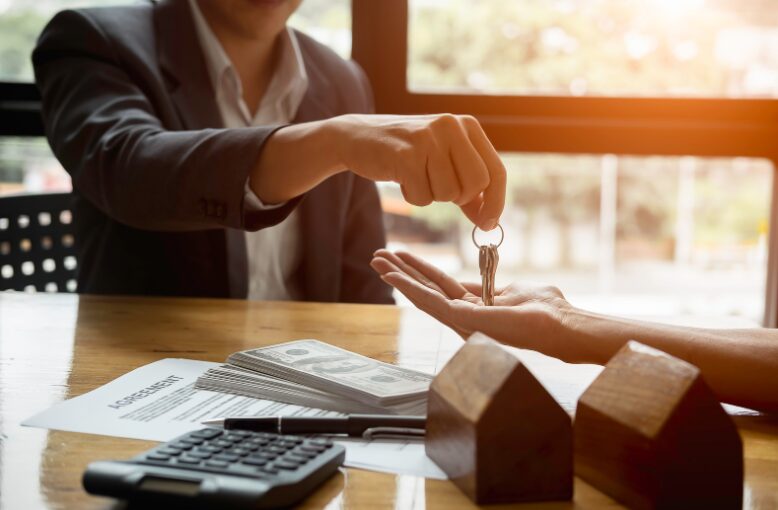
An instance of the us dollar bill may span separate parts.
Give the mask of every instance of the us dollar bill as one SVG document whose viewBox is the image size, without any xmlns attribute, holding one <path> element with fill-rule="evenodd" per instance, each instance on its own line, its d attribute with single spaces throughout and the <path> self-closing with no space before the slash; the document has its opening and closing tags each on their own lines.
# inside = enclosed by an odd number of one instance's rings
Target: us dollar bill
<svg viewBox="0 0 778 510">
<path fill-rule="evenodd" d="M 280 377 L 305 383 L 319 382 L 324 384 L 323 389 L 331 391 L 336 388 L 355 394 L 370 395 L 383 403 L 407 399 L 411 400 L 426 394 L 433 376 L 425 373 L 396 366 L 357 354 L 317 340 L 300 340 L 291 342 L 239 352 L 228 357 L 228 363 Z"/>
</svg>

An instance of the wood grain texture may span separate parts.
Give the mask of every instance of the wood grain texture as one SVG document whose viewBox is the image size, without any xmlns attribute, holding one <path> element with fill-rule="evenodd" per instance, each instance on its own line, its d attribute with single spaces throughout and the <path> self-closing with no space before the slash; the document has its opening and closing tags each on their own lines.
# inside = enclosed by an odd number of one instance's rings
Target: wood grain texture
<svg viewBox="0 0 778 510">
<path fill-rule="evenodd" d="M 433 380 L 428 401 L 426 452 L 470 499 L 479 504 L 506 503 L 571 499 L 573 486 L 572 426 L 570 417 L 518 359 L 495 341 L 476 332 Z"/>
<path fill-rule="evenodd" d="M 686 362 L 636 342 L 629 342 L 609 362 L 605 369 L 578 401 L 575 424 L 575 467 L 577 475 L 632 508 L 738 508 L 742 506 L 743 484 L 742 444 L 735 425 L 715 398 L 696 367 Z"/>
<path fill-rule="evenodd" d="M 220 361 L 233 351 L 294 339 L 314 337 L 380 360 L 430 372 L 438 371 L 463 343 L 455 334 L 417 310 L 385 306 L 255 302 L 219 300 L 104 297 L 93 296 L 0 294 L 0 508 L 9 510 L 50 508 L 79 509 L 111 508 L 112 500 L 86 495 L 80 484 L 81 473 L 92 459 L 128 458 L 152 446 L 151 442 L 21 427 L 19 422 L 58 402 L 85 393 L 137 367 L 168 356 Z M 303 503 L 303 508 L 354 509 L 467 509 L 476 507 L 452 482 L 391 475 L 345 468 Z M 778 509 L 778 419 L 769 417 L 740 417 L 735 419 L 743 440 L 745 463 L 745 509 Z M 619 508 L 623 507 L 579 478 L 575 479 L 573 501 L 523 504 L 517 508 L 550 510 Z"/>
</svg>

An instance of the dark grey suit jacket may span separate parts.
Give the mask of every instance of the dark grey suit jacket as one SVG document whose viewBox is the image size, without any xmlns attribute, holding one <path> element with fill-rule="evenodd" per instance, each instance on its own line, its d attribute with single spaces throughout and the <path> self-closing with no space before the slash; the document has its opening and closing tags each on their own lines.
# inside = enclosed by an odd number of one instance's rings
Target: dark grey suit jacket
<svg viewBox="0 0 778 510">
<path fill-rule="evenodd" d="M 247 255 L 243 230 L 253 231 L 280 223 L 294 208 L 300 207 L 304 255 L 300 275 L 306 300 L 392 303 L 390 290 L 368 266 L 372 252 L 386 244 L 376 185 L 347 172 L 329 179 L 302 197 L 277 210 L 243 213 L 244 184 L 267 139 L 278 126 L 224 129 L 186 0 L 169 0 L 156 4 L 65 11 L 56 15 L 44 30 L 32 55 L 36 79 L 42 95 L 42 111 L 49 144 L 72 178 L 76 201 L 74 208 L 79 256 L 78 291 L 92 293 L 204 296 L 245 298 L 247 293 Z M 372 111 L 372 96 L 365 75 L 355 63 L 345 61 L 309 37 L 297 33 L 309 80 L 309 88 L 294 122 L 312 121 L 347 113 Z M 277 168 L 278 172 L 293 172 L 294 168 Z"/>
</svg>

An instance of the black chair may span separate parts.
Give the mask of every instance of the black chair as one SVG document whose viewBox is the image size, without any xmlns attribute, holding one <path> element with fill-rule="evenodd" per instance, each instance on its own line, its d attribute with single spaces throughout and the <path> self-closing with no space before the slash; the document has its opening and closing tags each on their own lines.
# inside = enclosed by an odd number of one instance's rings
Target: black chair
<svg viewBox="0 0 778 510">
<path fill-rule="evenodd" d="M 74 229 L 72 223 L 72 195 L 68 193 L 24 195 L 0 197 L 0 290 L 67 292 L 76 292 L 76 266 L 77 262 L 74 244 Z M 40 114 L 40 94 L 33 83 L 18 83 L 0 82 L 0 136 L 27 137 L 45 136 Z"/>
<path fill-rule="evenodd" d="M 0 198 L 0 290 L 51 292 L 76 292 L 76 255 L 74 243 L 74 229 L 72 221 L 72 207 L 73 195 L 69 193 L 9 196 Z"/>
<path fill-rule="evenodd" d="M 0 82 L 0 136 L 27 137 L 34 137 L 45 136 L 40 111 L 40 95 L 36 86 L 31 83 Z"/>
</svg>

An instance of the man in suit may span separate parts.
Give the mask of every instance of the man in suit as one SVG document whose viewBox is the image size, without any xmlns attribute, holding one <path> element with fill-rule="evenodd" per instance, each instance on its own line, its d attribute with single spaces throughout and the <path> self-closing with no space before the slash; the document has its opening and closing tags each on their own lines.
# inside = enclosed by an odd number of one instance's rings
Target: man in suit
<svg viewBox="0 0 778 510">
<path fill-rule="evenodd" d="M 477 122 L 472 117 L 445 115 L 407 117 L 363 115 L 373 110 L 370 88 L 361 69 L 285 24 L 301 0 L 167 0 L 152 4 L 67 11 L 57 14 L 42 33 L 32 58 L 42 98 L 42 113 L 51 148 L 73 179 L 79 262 L 78 288 L 80 292 L 391 303 L 390 289 L 368 268 L 372 253 L 386 243 L 375 181 L 398 181 L 408 202 L 423 206 L 435 200 L 456 202 L 473 221 L 487 229 L 495 227 L 504 204 L 505 170 Z"/>
</svg>

